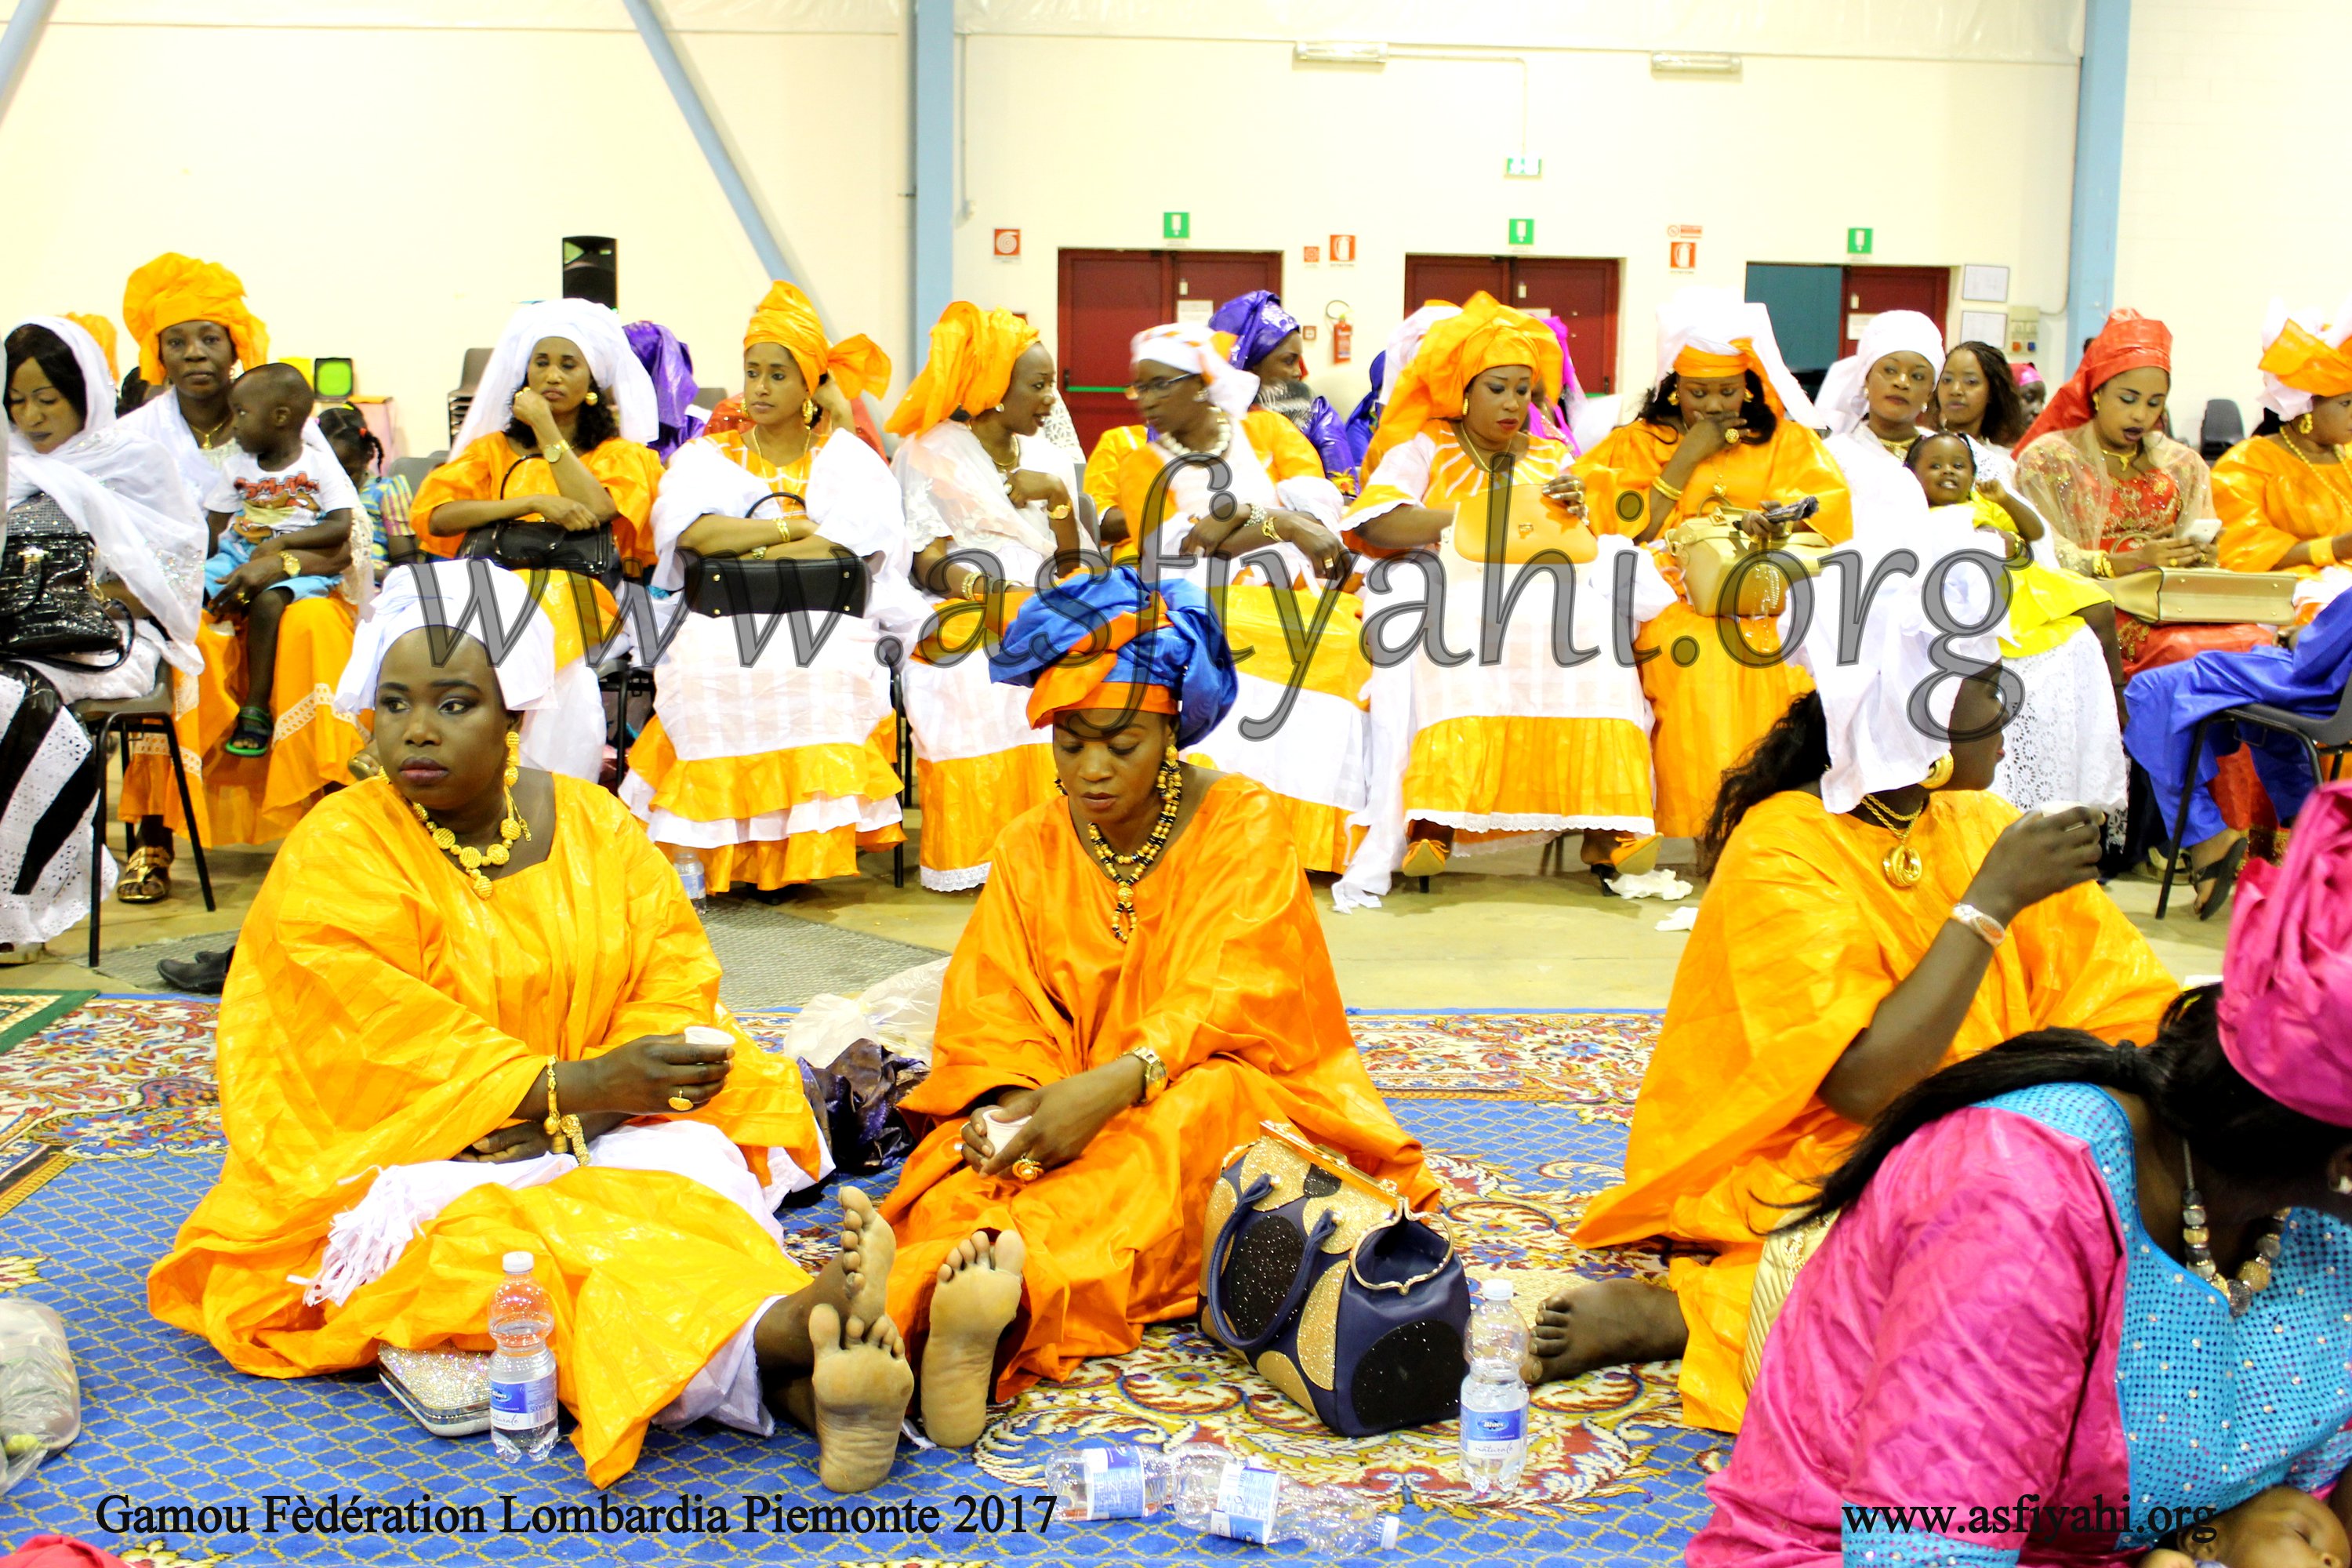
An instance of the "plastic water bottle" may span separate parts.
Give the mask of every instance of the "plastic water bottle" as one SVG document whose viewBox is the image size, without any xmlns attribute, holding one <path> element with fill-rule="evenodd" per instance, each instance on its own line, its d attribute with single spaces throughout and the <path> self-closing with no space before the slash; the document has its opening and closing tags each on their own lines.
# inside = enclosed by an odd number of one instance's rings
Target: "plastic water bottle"
<svg viewBox="0 0 2352 1568">
<path fill-rule="evenodd" d="M 1079 1448 L 1057 1454 L 1046 1460 L 1045 1483 L 1057 1497 L 1055 1519 L 1079 1522 L 1152 1517 L 1169 1506 L 1180 1474 L 1179 1459 L 1163 1450 L 1130 1445 Z"/>
<path fill-rule="evenodd" d="M 674 850 L 673 865 L 687 897 L 699 917 L 707 910 L 707 887 L 705 870 L 698 854 L 691 847 L 680 847 Z"/>
<path fill-rule="evenodd" d="M 487 1327 L 497 1346 L 488 1366 L 493 1446 L 501 1458 L 514 1465 L 537 1460 L 548 1455 L 557 1436 L 557 1364 L 547 1339 L 554 1321 L 549 1295 L 533 1276 L 534 1258 L 530 1251 L 517 1250 L 504 1254 L 505 1277 L 491 1296 Z"/>
<path fill-rule="evenodd" d="M 1510 1282 L 1491 1277 L 1483 1281 L 1469 1327 L 1468 1372 L 1461 1389 L 1460 1437 L 1464 1476 L 1476 1500 L 1497 1500 L 1517 1491 L 1526 1459 L 1528 1391 L 1520 1373 L 1528 1341 L 1527 1328 L 1514 1303 Z"/>
<path fill-rule="evenodd" d="M 1191 1458 L 1181 1460 L 1176 1499 L 1180 1522 L 1196 1532 L 1272 1546 L 1300 1542 L 1319 1556 L 1361 1556 L 1394 1546 L 1399 1526 L 1394 1514 L 1382 1514 L 1345 1489 L 1303 1483 L 1271 1468 L 1236 1459 L 1212 1458 L 1205 1462 Z"/>
</svg>

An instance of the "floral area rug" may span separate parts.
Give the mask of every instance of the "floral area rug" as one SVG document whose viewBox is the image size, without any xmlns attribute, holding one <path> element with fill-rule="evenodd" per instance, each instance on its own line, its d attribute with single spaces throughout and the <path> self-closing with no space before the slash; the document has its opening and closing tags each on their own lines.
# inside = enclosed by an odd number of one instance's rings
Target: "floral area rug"
<svg viewBox="0 0 2352 1568">
<path fill-rule="evenodd" d="M 83 1436 L 0 1504 L 0 1551 L 45 1530 L 76 1535 L 155 1567 L 269 1563 L 1095 1563 L 1297 1556 L 1190 1537 L 1168 1516 L 1144 1523 L 987 1529 L 992 1511 L 1036 1496 L 1052 1454 L 1105 1438 L 1213 1441 L 1309 1479 L 1357 1487 L 1400 1512 L 1398 1563 L 1675 1563 L 1706 1509 L 1700 1488 L 1727 1445 L 1680 1426 L 1671 1364 L 1619 1370 L 1537 1392 L 1528 1472 L 1508 1504 L 1474 1507 L 1462 1495 L 1453 1425 L 1356 1441 L 1339 1439 L 1190 1324 L 1159 1327 L 1130 1354 L 1091 1363 L 1067 1384 L 1038 1387 L 999 1412 L 972 1456 L 902 1448 L 898 1472 L 860 1503 L 901 1510 L 868 1529 L 750 1535 L 740 1528 L 751 1496 L 785 1507 L 841 1502 L 816 1484 L 814 1442 L 789 1427 L 766 1442 L 709 1427 L 651 1436 L 636 1471 L 605 1494 L 588 1489 L 568 1448 L 530 1471 L 502 1466 L 483 1439 L 437 1440 L 415 1426 L 368 1373 L 289 1383 L 240 1377 L 203 1342 L 156 1323 L 143 1310 L 143 1271 L 216 1174 L 222 1145 L 211 1065 L 215 1004 L 177 997 L 99 997 L 47 1022 L 0 1059 L 0 1288 L 49 1301 L 67 1316 L 85 1387 Z M 1506 1273 L 1528 1310 L 1567 1279 L 1656 1272 L 1661 1260 L 1638 1250 L 1586 1255 L 1568 1243 L 1584 1198 L 1615 1177 L 1638 1076 L 1657 1021 L 1646 1014 L 1359 1014 L 1352 1021 L 1376 1079 L 1432 1156 L 1456 1241 L 1472 1274 Z M 258 1529 L 265 1497 L 349 1498 L 485 1507 L 495 1528 L 504 1497 L 518 1510 L 698 1501 L 730 1509 L 734 1530 L 311 1533 Z M 100 1515 L 109 1497 L 253 1509 L 251 1529 L 202 1515 L 177 1530 Z M 838 1207 L 830 1202 L 784 1216 L 792 1249 L 812 1264 L 828 1255 Z M 754 1035 L 780 1038 L 788 1013 L 748 1015 Z"/>
</svg>

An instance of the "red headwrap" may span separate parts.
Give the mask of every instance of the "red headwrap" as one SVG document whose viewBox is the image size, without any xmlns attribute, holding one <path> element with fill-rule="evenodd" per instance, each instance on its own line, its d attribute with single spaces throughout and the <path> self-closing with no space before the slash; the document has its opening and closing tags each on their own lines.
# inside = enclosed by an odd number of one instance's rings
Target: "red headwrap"
<svg viewBox="0 0 2352 1568">
<path fill-rule="evenodd" d="M 2092 418 L 2091 393 L 2115 376 L 2135 369 L 2152 367 L 2170 371 L 2171 333 L 2161 322 L 2127 308 L 2117 308 L 2085 351 L 2074 373 L 2056 392 L 2014 448 L 2021 456 L 2033 441 L 2043 435 L 2074 429 Z"/>
<path fill-rule="evenodd" d="M 2219 1033 L 2226 1056 L 2250 1083 L 2280 1104 L 2332 1125 L 2352 1127 L 2352 1037 L 2345 1022 L 2352 1014 L 2352 784 L 2334 784 L 2311 795 L 2299 815 L 2284 867 L 2251 863 L 2239 885 L 2225 962 Z"/>
</svg>

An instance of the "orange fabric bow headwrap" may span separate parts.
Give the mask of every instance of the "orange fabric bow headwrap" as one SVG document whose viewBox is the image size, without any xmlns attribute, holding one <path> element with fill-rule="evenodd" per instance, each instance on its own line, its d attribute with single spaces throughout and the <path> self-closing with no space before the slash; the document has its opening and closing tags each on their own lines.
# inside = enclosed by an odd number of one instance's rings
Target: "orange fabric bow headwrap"
<svg viewBox="0 0 2352 1568">
<path fill-rule="evenodd" d="M 1562 384 L 1562 356 L 1559 342 L 1541 320 L 1500 303 L 1483 290 L 1474 294 L 1459 313 L 1433 324 L 1398 380 L 1367 454 L 1366 472 L 1373 470 L 1389 449 L 1418 434 L 1429 420 L 1453 418 L 1462 414 L 1469 383 L 1482 372 L 1498 365 L 1528 365 L 1533 372 L 1537 399 L 1549 399 Z"/>
<path fill-rule="evenodd" d="M 2327 343 L 2290 319 L 2263 355 L 2258 367 L 2289 387 L 2322 399 L 2352 393 L 2352 353 Z"/>
<path fill-rule="evenodd" d="M 226 267 L 174 253 L 164 253 L 138 268 L 127 281 L 122 309 L 123 322 L 139 347 L 141 377 L 152 385 L 165 382 L 158 337 L 164 329 L 197 320 L 215 322 L 228 332 L 240 364 L 249 369 L 268 362 L 268 337 L 266 324 L 247 309 L 242 280 Z"/>
<path fill-rule="evenodd" d="M 2132 370 L 2153 367 L 2170 371 L 2171 334 L 2163 323 L 2126 307 L 2116 310 L 2085 352 L 2074 374 L 2058 390 L 2014 448 L 2021 455 L 2040 436 L 2074 429 L 2092 418 L 2091 394 L 2108 380 Z"/>
<path fill-rule="evenodd" d="M 909 437 L 940 425 L 960 410 L 970 416 L 986 412 L 1003 399 L 1017 359 L 1040 337 L 1036 328 L 1002 308 L 983 312 L 972 302 L 952 301 L 930 332 L 929 359 L 889 417 L 887 430 Z"/>
<path fill-rule="evenodd" d="M 116 358 L 117 334 L 112 321 L 100 314 L 65 312 L 63 318 L 87 330 L 98 344 L 105 359 L 110 374 L 119 378 L 120 373 Z"/>
<path fill-rule="evenodd" d="M 804 292 L 789 281 L 774 281 L 747 325 L 743 347 L 764 342 L 780 346 L 790 352 L 810 388 L 829 374 L 845 396 L 853 401 L 866 392 L 887 389 L 892 370 L 887 354 L 866 336 L 858 335 L 828 344 L 820 318 Z"/>
</svg>

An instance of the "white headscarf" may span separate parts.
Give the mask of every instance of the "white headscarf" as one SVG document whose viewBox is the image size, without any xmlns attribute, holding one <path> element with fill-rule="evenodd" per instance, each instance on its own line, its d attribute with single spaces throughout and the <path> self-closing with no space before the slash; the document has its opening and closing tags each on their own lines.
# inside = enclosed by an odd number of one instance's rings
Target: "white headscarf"
<svg viewBox="0 0 2352 1568">
<path fill-rule="evenodd" d="M 357 626 L 352 650 L 333 699 L 334 711 L 348 720 L 373 710 L 382 666 L 392 647 L 406 635 L 429 626 L 457 629 L 489 649 L 494 640 L 509 643 L 502 656 L 493 656 L 501 704 L 506 710 L 533 714 L 548 705 L 556 677 L 554 629 L 521 576 L 481 558 L 409 563 L 391 573 Z M 477 606 L 477 590 L 487 584 L 490 604 Z M 484 617 L 495 614 L 496 626 L 486 626 Z"/>
<path fill-rule="evenodd" d="M 1261 382 L 1255 374 L 1232 366 L 1209 330 L 1191 323 L 1155 326 L 1135 335 L 1131 342 L 1130 363 L 1155 363 L 1202 376 L 1208 400 L 1233 419 L 1241 419 L 1254 405 Z"/>
<path fill-rule="evenodd" d="M 1409 314 L 1390 337 L 1384 350 L 1381 384 L 1375 389 L 1379 405 L 1385 408 L 1403 371 L 1417 353 L 1422 342 L 1429 331 L 1439 322 L 1461 313 L 1461 306 L 1445 302 L 1429 302 Z"/>
<path fill-rule="evenodd" d="M 1939 375 L 1946 352 L 1943 331 L 1929 318 L 1915 310 L 1890 310 L 1874 316 L 1857 342 L 1857 353 L 1835 363 L 1825 375 L 1815 407 L 1832 433 L 1843 434 L 1858 426 L 1867 414 L 1865 381 L 1868 371 L 1885 356 L 1903 352 L 1916 353 L 1928 362 L 1932 374 Z"/>
<path fill-rule="evenodd" d="M 1689 287 L 1679 290 L 1659 307 L 1658 381 L 1674 372 L 1675 358 L 1686 347 L 1716 355 L 1750 357 L 1785 416 L 1802 426 L 1816 427 L 1821 424 L 1813 405 L 1785 364 L 1777 345 L 1768 309 L 1763 304 L 1743 301 L 1729 289 Z"/>
<path fill-rule="evenodd" d="M 15 324 L 38 326 L 55 334 L 71 352 L 84 380 L 86 409 L 81 431 L 46 455 L 38 453 L 11 422 L 6 505 L 13 506 L 37 493 L 47 493 L 95 543 L 103 567 L 121 581 L 166 630 L 165 657 L 173 667 L 194 674 L 203 664 L 195 645 L 207 536 L 170 454 L 118 425 L 113 404 L 113 384 L 102 351 L 85 328 L 61 318 L 34 317 Z"/>
<path fill-rule="evenodd" d="M 606 307 L 585 300 L 563 299 L 523 304 L 511 317 L 478 379 L 476 393 L 452 449 L 459 452 L 480 437 L 504 429 L 511 422 L 513 395 L 523 385 L 536 343 L 550 337 L 569 340 L 582 351 L 601 396 L 612 400 L 621 438 L 648 445 L 659 435 L 656 395 L 649 375 L 631 349 L 616 312 Z"/>
<path fill-rule="evenodd" d="M 1940 561 L 1955 560 L 1940 589 L 1947 622 L 1966 626 L 1982 621 L 1993 605 L 1994 583 L 2004 579 L 2000 555 L 1965 525 L 1931 519 L 1911 538 L 1899 542 L 1855 542 L 1831 558 L 1834 562 L 1852 551 L 1853 565 L 1827 564 L 1814 584 L 1812 618 L 1792 657 L 1813 675 L 1826 721 L 1830 765 L 1820 785 L 1826 810 L 1838 815 L 1853 810 L 1864 795 L 1917 784 L 1952 744 L 1948 737 L 1929 731 L 1912 711 L 1913 694 L 1926 688 L 1927 714 L 1937 730 L 1948 726 L 1960 681 L 1940 670 L 1933 650 L 1945 634 L 1932 620 L 1925 595 L 1927 580 Z M 1839 661 L 1841 585 L 1832 574 L 1856 569 L 1864 583 L 1893 549 L 1908 549 L 1918 559 L 1915 573 L 1888 572 L 1867 608 L 1851 663 Z M 1986 668 L 1997 661 L 2008 618 L 2004 614 L 1979 634 L 1948 637 L 1945 668 L 1958 662 Z M 1793 610 L 1781 623 L 1786 637 Z M 1974 552 L 1980 559 L 1957 559 Z"/>
<path fill-rule="evenodd" d="M 2322 317 L 2316 312 L 2289 311 L 2283 298 L 2273 297 L 2266 310 L 2257 355 L 2266 354 L 2290 321 L 2299 324 L 2324 321 L 2324 325 L 2305 325 L 2304 329 L 2331 347 L 2340 348 L 2352 333 L 2352 295 L 2348 295 L 2331 317 Z M 2269 371 L 2263 371 L 2263 391 L 2260 402 L 2284 420 L 2298 419 L 2314 406 L 2315 394 L 2286 385 Z"/>
</svg>

